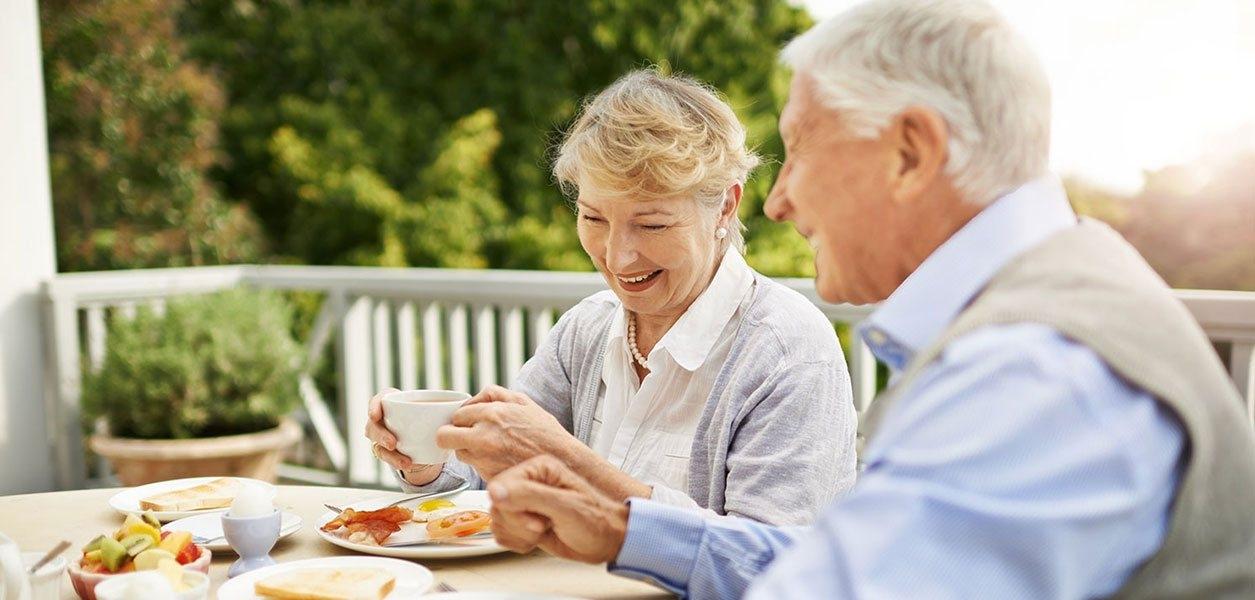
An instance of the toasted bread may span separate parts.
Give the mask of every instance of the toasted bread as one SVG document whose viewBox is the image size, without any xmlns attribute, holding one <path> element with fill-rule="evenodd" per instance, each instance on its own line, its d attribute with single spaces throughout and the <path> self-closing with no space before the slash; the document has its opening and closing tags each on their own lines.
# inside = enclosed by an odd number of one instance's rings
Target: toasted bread
<svg viewBox="0 0 1255 600">
<path fill-rule="evenodd" d="M 141 510 L 166 511 L 188 511 L 226 507 L 231 505 L 239 489 L 240 483 L 233 478 L 220 478 L 208 482 L 187 488 L 166 492 L 139 500 Z"/>
<path fill-rule="evenodd" d="M 374 568 L 309 568 L 285 572 L 271 576 L 254 583 L 254 592 L 259 595 L 286 600 L 357 600 L 362 599 L 379 600 L 387 596 L 395 586 L 395 578 L 385 570 Z"/>
</svg>

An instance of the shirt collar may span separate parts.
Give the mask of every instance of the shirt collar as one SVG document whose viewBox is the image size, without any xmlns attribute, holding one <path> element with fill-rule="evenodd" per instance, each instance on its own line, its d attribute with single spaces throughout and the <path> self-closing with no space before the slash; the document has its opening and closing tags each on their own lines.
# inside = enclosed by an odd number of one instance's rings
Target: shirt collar
<svg viewBox="0 0 1255 600">
<path fill-rule="evenodd" d="M 874 354 L 896 371 L 901 371 L 914 355 L 934 340 L 996 273 L 1017 256 L 1059 231 L 1076 224 L 1077 218 L 1070 206 L 1061 182 L 1055 176 L 1047 176 L 1027 183 L 994 201 L 934 251 L 880 306 L 859 328 L 859 332 Z"/>
<path fill-rule="evenodd" d="M 683 368 L 689 371 L 694 371 L 703 365 L 707 357 L 753 283 L 753 273 L 738 250 L 729 247 L 710 283 L 707 287 L 655 345 L 646 360 L 652 363 L 656 355 L 664 352 Z M 618 311 L 610 328 L 611 344 L 618 338 L 626 337 L 626 320 L 625 311 Z"/>
</svg>

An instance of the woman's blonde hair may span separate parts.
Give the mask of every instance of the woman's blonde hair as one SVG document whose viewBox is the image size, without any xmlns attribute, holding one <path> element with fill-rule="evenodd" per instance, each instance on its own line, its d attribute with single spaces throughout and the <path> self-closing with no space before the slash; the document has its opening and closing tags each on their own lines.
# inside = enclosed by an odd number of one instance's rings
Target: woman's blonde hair
<svg viewBox="0 0 1255 600">
<path fill-rule="evenodd" d="M 706 207 L 721 210 L 731 184 L 745 184 L 750 172 L 760 163 L 757 155 L 746 147 L 746 131 L 729 105 L 709 86 L 686 76 L 661 74 L 652 68 L 629 72 L 583 105 L 581 112 L 558 149 L 553 172 L 564 193 L 575 199 L 582 184 L 612 195 L 647 198 L 692 197 Z M 735 213 L 728 227 L 728 241 L 743 251 L 743 225 Z"/>
</svg>

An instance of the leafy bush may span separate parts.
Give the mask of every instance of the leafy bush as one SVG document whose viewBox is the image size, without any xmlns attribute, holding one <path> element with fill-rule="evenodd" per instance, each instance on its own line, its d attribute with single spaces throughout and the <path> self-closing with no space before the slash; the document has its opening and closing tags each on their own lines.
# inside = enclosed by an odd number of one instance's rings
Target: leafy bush
<svg viewBox="0 0 1255 600">
<path fill-rule="evenodd" d="M 48 145 L 60 271 L 206 265 L 257 261 L 265 255 L 262 230 L 248 207 L 224 198 L 209 172 L 225 158 L 217 149 L 218 129 L 225 95 L 214 75 L 188 59 L 174 23 L 174 9 L 182 3 L 169 0 L 45 0 L 39 3 L 47 102 Z"/>
<path fill-rule="evenodd" d="M 188 438 L 249 433 L 273 427 L 294 408 L 298 400 L 297 376 L 303 351 L 291 335 L 292 309 L 279 295 L 243 289 L 171 300 L 163 316 L 144 308 L 132 319 L 116 318 L 112 321 L 102 368 L 85 378 L 83 394 L 84 412 L 89 420 L 104 416 L 114 436 L 153 439 Z"/>
</svg>

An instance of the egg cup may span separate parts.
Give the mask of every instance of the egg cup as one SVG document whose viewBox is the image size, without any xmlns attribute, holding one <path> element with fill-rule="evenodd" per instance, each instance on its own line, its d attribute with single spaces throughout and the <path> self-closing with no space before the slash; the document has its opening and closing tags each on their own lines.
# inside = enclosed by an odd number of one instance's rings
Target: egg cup
<svg viewBox="0 0 1255 600">
<path fill-rule="evenodd" d="M 222 529 L 227 541 L 240 557 L 228 570 L 228 579 L 239 575 L 260 568 L 276 564 L 269 554 L 279 537 L 282 515 L 281 511 L 275 509 L 272 513 L 263 516 L 251 517 L 231 517 L 228 512 L 222 515 Z"/>
</svg>

